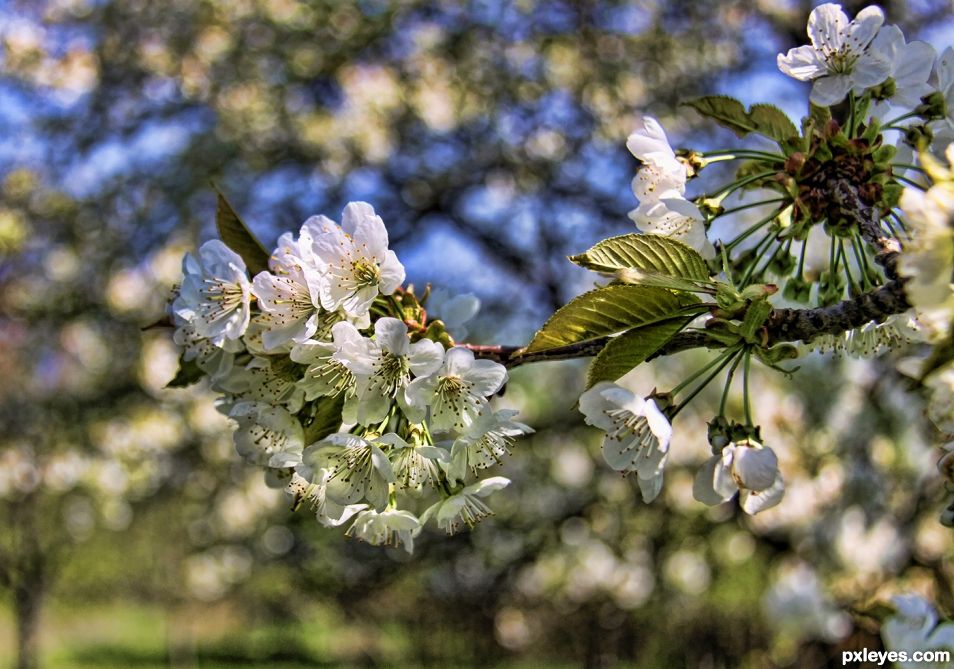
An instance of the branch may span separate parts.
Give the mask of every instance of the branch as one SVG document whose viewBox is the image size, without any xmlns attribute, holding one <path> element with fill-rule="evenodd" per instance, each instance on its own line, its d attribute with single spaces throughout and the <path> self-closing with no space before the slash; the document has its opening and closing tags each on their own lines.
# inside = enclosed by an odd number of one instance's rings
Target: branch
<svg viewBox="0 0 954 669">
<path fill-rule="evenodd" d="M 903 291 L 902 282 L 891 281 L 877 289 L 831 306 L 812 309 L 781 308 L 773 310 L 765 324 L 767 344 L 801 341 L 807 342 L 820 335 L 837 334 L 860 327 L 872 321 L 881 322 L 889 316 L 903 312 L 910 308 Z M 493 360 L 511 368 L 534 362 L 571 359 L 594 356 L 600 352 L 611 337 L 602 337 L 571 345 L 528 354 L 521 353 L 526 347 L 511 346 L 460 344 L 474 352 L 476 357 Z M 722 348 L 723 344 L 709 337 L 704 330 L 692 330 L 679 333 L 653 355 L 650 359 L 696 348 Z"/>
<path fill-rule="evenodd" d="M 886 234 L 881 224 L 880 212 L 862 201 L 855 187 L 848 180 L 841 179 L 836 182 L 830 190 L 832 194 L 842 206 L 842 213 L 851 217 L 857 226 L 862 237 L 865 241 L 875 252 L 875 261 L 884 269 L 886 277 L 891 280 L 898 280 L 896 269 L 897 261 L 901 248 L 898 240 Z"/>
</svg>

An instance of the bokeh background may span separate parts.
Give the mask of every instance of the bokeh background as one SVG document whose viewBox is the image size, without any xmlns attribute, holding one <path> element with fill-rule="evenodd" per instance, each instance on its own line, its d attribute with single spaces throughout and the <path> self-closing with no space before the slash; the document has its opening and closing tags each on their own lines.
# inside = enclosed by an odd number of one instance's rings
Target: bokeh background
<svg viewBox="0 0 954 669">
<path fill-rule="evenodd" d="M 804 42 L 808 1 L 438 0 L 0 0 L 0 663 L 25 667 L 716 667 L 821 666 L 839 661 L 841 649 L 878 648 L 877 624 L 861 613 L 867 602 L 904 590 L 923 591 L 948 613 L 954 608 L 952 535 L 935 521 L 940 494 L 922 402 L 893 371 L 894 362 L 808 357 L 793 380 L 774 373 L 758 375 L 757 416 L 781 460 L 789 491 L 781 506 L 754 518 L 741 517 L 731 503 L 709 510 L 691 499 L 691 476 L 706 454 L 704 423 L 716 399 L 706 395 L 679 419 L 664 493 L 651 507 L 601 461 L 598 436 L 573 408 L 584 382 L 581 363 L 550 363 L 516 370 L 502 400 L 537 430 L 501 468 L 515 483 L 493 499 L 496 514 L 472 533 L 450 538 L 426 532 L 415 554 L 372 548 L 319 527 L 233 453 L 229 427 L 206 389 L 164 390 L 177 365 L 169 330 L 142 328 L 161 317 L 185 252 L 213 235 L 214 182 L 267 244 L 315 212 L 336 217 L 347 200 L 367 199 L 382 215 L 411 282 L 478 294 L 484 305 L 467 338 L 474 343 L 523 343 L 549 313 L 594 280 L 564 259 L 606 235 L 630 232 L 632 159 L 623 145 L 638 113 L 656 114 L 679 145 L 727 148 L 734 140 L 677 103 L 703 93 L 726 92 L 749 102 L 773 101 L 798 119 L 808 92 L 776 71 L 774 54 Z M 881 2 L 891 22 L 940 48 L 954 42 L 950 0 Z M 669 388 L 699 353 L 651 364 L 627 380 L 634 389 Z"/>
</svg>

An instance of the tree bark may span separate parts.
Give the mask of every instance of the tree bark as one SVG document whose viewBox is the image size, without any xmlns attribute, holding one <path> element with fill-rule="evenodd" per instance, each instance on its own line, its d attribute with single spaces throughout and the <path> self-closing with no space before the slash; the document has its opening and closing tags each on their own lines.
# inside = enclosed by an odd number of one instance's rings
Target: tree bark
<svg viewBox="0 0 954 669">
<path fill-rule="evenodd" d="M 40 610 L 42 599 L 42 585 L 39 578 L 23 580 L 14 587 L 14 598 L 17 634 L 17 650 L 16 669 L 39 669 L 39 626 Z"/>
</svg>

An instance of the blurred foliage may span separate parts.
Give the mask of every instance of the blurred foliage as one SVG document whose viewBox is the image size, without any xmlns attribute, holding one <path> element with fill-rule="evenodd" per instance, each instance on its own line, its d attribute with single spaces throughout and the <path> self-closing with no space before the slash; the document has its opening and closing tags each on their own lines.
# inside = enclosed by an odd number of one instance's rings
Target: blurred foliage
<svg viewBox="0 0 954 669">
<path fill-rule="evenodd" d="M 705 456 L 702 417 L 681 417 L 664 499 L 644 507 L 628 483 L 602 465 L 595 431 L 583 428 L 573 405 L 583 386 L 580 366 L 553 364 L 515 373 L 504 399 L 538 430 L 504 466 L 516 483 L 502 494 L 496 517 L 465 537 L 426 536 L 413 560 L 322 532 L 307 512 L 297 514 L 232 452 L 229 428 L 202 389 L 163 391 L 177 357 L 167 331 L 141 328 L 161 317 L 184 250 L 210 234 L 216 182 L 261 237 L 269 241 L 315 212 L 335 215 L 348 199 L 368 199 L 382 214 L 411 279 L 478 293 L 486 306 L 476 339 L 519 342 L 587 280 L 564 259 L 603 236 L 630 230 L 632 159 L 622 146 L 637 112 L 670 117 L 677 103 L 702 92 L 738 87 L 774 65 L 774 53 L 801 42 L 809 3 L 650 1 L 473 2 L 236 0 L 13 0 L 0 6 L 0 384 L 0 577 L 20 618 L 32 619 L 45 592 L 53 595 L 47 646 L 78 628 L 104 643 L 56 650 L 56 666 L 195 666 L 287 659 L 305 664 L 467 666 L 566 661 L 573 666 L 820 666 L 844 648 L 878 647 L 873 627 L 845 622 L 838 610 L 903 584 L 930 592 L 948 612 L 954 607 L 950 537 L 937 524 L 920 408 L 883 364 L 811 360 L 795 378 L 800 394 L 781 376 L 763 377 L 758 410 L 790 484 L 782 507 L 751 520 L 724 506 L 709 511 L 691 501 L 691 469 Z M 947 15 L 948 1 L 881 3 L 909 35 Z M 632 381 L 644 389 L 679 376 L 680 361 L 652 366 Z M 83 625 L 96 609 L 120 637 L 149 640 L 140 647 Z M 684 137 L 695 131 L 685 114 L 667 125 Z M 811 594 L 814 571 L 831 606 Z M 801 599 L 784 594 L 785 579 L 795 579 Z"/>
</svg>

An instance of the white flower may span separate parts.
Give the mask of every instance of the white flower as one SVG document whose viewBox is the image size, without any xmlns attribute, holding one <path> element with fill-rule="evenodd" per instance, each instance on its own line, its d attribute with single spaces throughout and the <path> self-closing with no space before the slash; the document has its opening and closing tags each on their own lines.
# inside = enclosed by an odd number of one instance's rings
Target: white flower
<svg viewBox="0 0 954 669">
<path fill-rule="evenodd" d="M 707 240 L 704 220 L 698 208 L 684 197 L 687 175 L 686 166 L 677 159 L 660 124 L 654 118 L 644 117 L 638 123 L 637 130 L 626 140 L 630 152 L 643 163 L 632 181 L 633 191 L 639 201 L 639 206 L 628 214 L 642 232 L 672 237 L 683 242 L 700 252 L 707 259 L 715 256 L 714 246 Z"/>
<path fill-rule="evenodd" d="M 299 501 L 308 501 L 315 511 L 318 522 L 327 527 L 338 527 L 360 511 L 367 508 L 367 504 L 354 504 L 344 505 L 338 504 L 327 497 L 327 486 L 334 474 L 334 470 L 321 468 L 313 472 L 305 465 L 298 468 L 307 473 L 308 477 L 300 475 L 297 471 L 293 472 L 291 480 L 285 490 L 295 497 L 296 506 Z M 309 480 L 310 477 L 314 483 Z"/>
<path fill-rule="evenodd" d="M 479 521 L 494 513 L 480 499 L 509 485 L 510 480 L 504 477 L 490 477 L 469 486 L 428 508 L 421 517 L 421 525 L 425 524 L 431 516 L 435 516 L 439 528 L 450 534 L 455 534 L 464 525 L 470 528 L 474 527 Z"/>
<path fill-rule="evenodd" d="M 954 433 L 954 365 L 950 363 L 932 372 L 924 379 L 924 384 L 930 393 L 927 409 L 928 416 L 943 433 Z"/>
<path fill-rule="evenodd" d="M 255 401 L 275 405 L 283 405 L 292 413 L 296 413 L 303 407 L 304 393 L 297 385 L 297 380 L 283 368 L 283 363 L 288 361 L 262 357 L 254 357 L 245 367 L 232 368 L 228 374 L 218 379 L 213 379 L 213 389 L 231 394 L 237 401 Z"/>
<path fill-rule="evenodd" d="M 828 3 L 815 8 L 809 16 L 808 34 L 812 44 L 790 49 L 786 55 L 779 54 L 777 58 L 778 67 L 784 73 L 801 81 L 814 81 L 810 97 L 814 105 L 829 106 L 841 102 L 851 89 L 859 94 L 863 89 L 882 83 L 890 75 L 890 66 L 886 61 L 877 57 L 870 46 L 884 20 L 882 9 L 872 6 L 864 9 L 850 22 L 840 5 Z"/>
<path fill-rule="evenodd" d="M 341 505 L 350 505 L 366 500 L 376 509 L 383 509 L 388 502 L 389 484 L 395 481 L 393 469 L 386 455 L 377 444 L 356 435 L 336 432 L 306 450 L 303 456 L 305 464 L 315 470 L 327 469 L 332 472 L 326 484 L 326 494 L 329 499 Z"/>
<path fill-rule="evenodd" d="M 932 340 L 947 336 L 954 316 L 954 292 L 952 288 L 952 275 L 954 268 L 954 184 L 942 182 L 923 192 L 915 188 L 905 188 L 899 204 L 911 229 L 911 240 L 904 245 L 898 264 L 898 273 L 908 279 L 904 284 L 905 294 L 917 312 L 919 321 L 925 328 Z"/>
<path fill-rule="evenodd" d="M 779 627 L 782 634 L 801 640 L 808 638 L 816 638 L 831 642 L 844 638 L 852 629 L 850 617 L 835 606 L 825 594 L 815 571 L 808 564 L 800 563 L 784 566 L 779 577 L 772 585 L 763 600 L 764 605 L 770 621 Z"/>
<path fill-rule="evenodd" d="M 902 31 L 896 25 L 888 25 L 881 28 L 869 48 L 871 55 L 885 62 L 888 69 L 888 75 L 893 82 L 893 93 L 885 100 L 877 101 L 871 110 L 878 117 L 884 116 L 889 105 L 913 109 L 921 103 L 921 98 L 931 93 L 933 89 L 928 83 L 938 54 L 931 45 L 921 41 L 906 43 Z"/>
<path fill-rule="evenodd" d="M 414 537 L 420 527 L 420 522 L 411 512 L 404 510 L 392 509 L 379 512 L 371 508 L 360 512 L 346 534 L 367 542 L 372 545 L 402 545 L 408 553 L 412 553 Z"/>
<path fill-rule="evenodd" d="M 778 469 L 777 457 L 772 449 L 764 446 L 753 439 L 748 439 L 737 442 L 730 442 L 721 452 L 714 455 L 700 468 L 694 482 L 693 492 L 695 499 L 708 505 L 719 504 L 731 498 L 736 492 L 740 492 L 740 504 L 745 513 L 754 514 L 777 505 L 784 494 L 784 483 Z"/>
<path fill-rule="evenodd" d="M 283 408 L 260 402 L 238 402 L 231 410 L 229 415 L 239 424 L 233 436 L 237 452 L 249 463 L 276 468 L 293 467 L 300 464 L 304 445 L 304 433 L 300 421 Z"/>
<path fill-rule="evenodd" d="M 225 341 L 239 339 L 248 327 L 250 315 L 251 284 L 248 279 L 245 264 L 241 257 L 219 240 L 210 240 L 201 246 L 197 258 L 191 254 L 186 255 L 183 262 L 183 279 L 178 296 L 173 303 L 172 308 L 175 315 L 192 325 L 199 336 L 207 338 L 217 346 L 223 346 Z"/>
<path fill-rule="evenodd" d="M 340 353 L 344 350 L 349 351 L 366 351 L 370 341 L 361 335 L 355 326 L 348 322 L 338 322 L 332 328 L 332 342 L 309 340 L 296 345 L 290 352 L 290 358 L 295 362 L 306 365 L 302 378 L 297 384 L 305 391 L 305 399 L 309 401 L 322 396 L 335 396 L 342 392 L 346 392 L 346 399 L 354 396 L 356 383 L 354 375 L 341 359 Z"/>
<path fill-rule="evenodd" d="M 602 382 L 595 385 L 580 397 L 579 405 L 587 423 L 603 430 L 606 434 L 602 449 L 604 459 L 613 469 L 623 472 L 636 472 L 638 484 L 645 502 L 654 500 L 661 489 L 664 468 L 672 433 L 671 425 L 665 416 L 657 407 L 654 400 L 646 400 L 613 383 Z"/>
<path fill-rule="evenodd" d="M 308 274 L 319 274 L 318 268 L 311 267 L 299 257 L 297 244 L 290 233 L 284 233 L 279 240 L 279 246 L 269 261 L 271 272 L 265 271 L 256 275 L 253 280 L 253 292 L 258 300 L 258 304 L 265 318 L 266 329 L 262 337 L 264 347 L 270 351 L 290 341 L 298 343 L 314 336 L 318 328 L 317 320 L 320 307 L 319 294 L 312 294 L 310 286 L 320 281 L 317 276 L 309 279 Z"/>
<path fill-rule="evenodd" d="M 641 202 L 637 208 L 629 212 L 629 216 L 636 224 L 638 229 L 645 233 L 663 235 L 677 240 L 696 250 L 706 259 L 715 258 L 715 248 L 707 237 L 703 216 L 697 206 L 671 190 L 666 196 L 659 200 Z"/>
<path fill-rule="evenodd" d="M 947 650 L 954 651 L 954 623 L 948 622 L 938 625 L 937 615 L 933 607 L 920 595 L 902 595 L 892 597 L 892 603 L 898 611 L 882 625 L 881 633 L 886 649 L 897 651 L 906 651 L 910 658 L 913 651 Z M 898 662 L 902 668 L 932 666 L 941 667 L 949 664 L 928 664 L 921 662 Z"/>
<path fill-rule="evenodd" d="M 393 399 L 397 399 L 401 404 L 405 404 L 405 390 L 411 379 L 411 375 L 418 377 L 430 375 L 442 365 L 445 350 L 439 343 L 424 339 L 411 344 L 408 335 L 407 326 L 400 320 L 384 316 L 375 322 L 375 338 L 367 348 L 355 347 L 344 347 L 336 355 L 357 378 L 357 394 L 359 401 L 356 420 L 364 425 L 380 422 L 387 416 Z"/>
<path fill-rule="evenodd" d="M 472 292 L 453 296 L 447 290 L 440 288 L 435 288 L 431 290 L 426 303 L 429 318 L 438 318 L 445 324 L 446 328 L 456 339 L 461 340 L 466 336 L 468 331 L 465 324 L 474 318 L 480 308 L 480 300 Z"/>
<path fill-rule="evenodd" d="M 937 62 L 937 69 L 938 90 L 944 97 L 946 108 L 945 118 L 934 122 L 930 126 L 936 137 L 932 143 L 932 149 L 936 146 L 942 149 L 949 145 L 954 139 L 954 47 L 947 47 L 941 54 Z"/>
<path fill-rule="evenodd" d="M 461 430 L 467 429 L 478 417 L 488 410 L 487 398 L 496 393 L 507 379 L 507 372 L 505 366 L 490 360 L 477 360 L 471 350 L 461 347 L 452 347 L 446 354 L 443 365 L 438 371 L 429 376 L 418 378 L 409 384 L 406 393 L 407 402 L 412 411 L 410 418 L 415 421 L 423 418 L 426 408 L 430 408 L 429 426 L 436 431 Z"/>
<path fill-rule="evenodd" d="M 501 410 L 495 413 L 488 411 L 476 419 L 467 431 L 453 442 L 450 453 L 450 463 L 447 468 L 447 476 L 452 484 L 463 481 L 469 468 L 475 475 L 480 470 L 500 463 L 503 456 L 507 455 L 515 437 L 534 432 L 529 426 L 511 420 L 519 412 L 512 410 Z"/>
<path fill-rule="evenodd" d="M 214 380 L 227 376 L 233 368 L 236 353 L 240 352 L 243 348 L 242 342 L 238 340 L 225 340 L 221 347 L 215 345 L 208 339 L 197 334 L 193 325 L 186 323 L 178 328 L 173 335 L 173 342 L 183 350 L 183 359 L 187 361 L 194 361 L 199 368 Z"/>
<path fill-rule="evenodd" d="M 663 129 L 657 120 L 651 117 L 643 117 L 637 121 L 637 129 L 627 138 L 627 148 L 642 164 L 632 182 L 633 191 L 641 202 L 648 201 L 658 201 L 665 193 L 675 191 L 680 195 L 684 193 L 687 179 L 687 167 L 677 159 Z"/>
<path fill-rule="evenodd" d="M 439 484 L 440 476 L 440 470 L 439 463 L 447 463 L 450 455 L 446 449 L 434 446 L 410 444 L 396 434 L 388 433 L 377 439 L 378 443 L 385 443 L 392 447 L 389 454 L 397 483 L 404 489 L 420 490 L 425 485 L 435 487 Z"/>
<path fill-rule="evenodd" d="M 905 313 L 891 315 L 882 323 L 872 321 L 862 326 L 837 335 L 826 334 L 816 337 L 803 347 L 806 350 L 816 350 L 824 353 L 831 351 L 838 353 L 844 353 L 857 358 L 868 358 L 881 355 L 886 352 L 923 339 L 923 332 L 911 310 Z"/>
<path fill-rule="evenodd" d="M 311 217 L 303 226 L 300 244 L 309 246 L 315 258 L 323 264 L 324 276 L 321 286 L 321 304 L 328 311 L 334 311 L 341 307 L 347 315 L 358 316 L 366 314 L 378 294 L 390 295 L 401 285 L 405 277 L 404 268 L 393 251 L 388 250 L 388 234 L 383 222 L 375 213 L 372 206 L 363 202 L 348 203 L 343 212 L 341 227 L 324 216 Z"/>
</svg>

